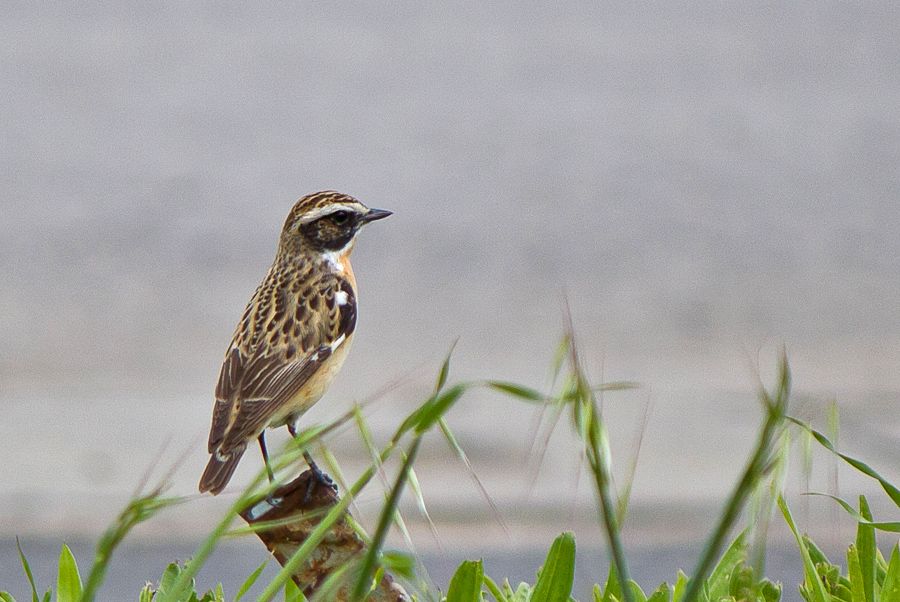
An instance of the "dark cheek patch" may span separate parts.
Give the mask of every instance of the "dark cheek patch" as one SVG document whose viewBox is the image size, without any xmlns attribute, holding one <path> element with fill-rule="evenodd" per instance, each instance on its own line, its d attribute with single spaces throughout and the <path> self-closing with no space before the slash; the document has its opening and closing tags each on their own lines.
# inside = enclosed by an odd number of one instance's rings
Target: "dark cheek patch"
<svg viewBox="0 0 900 602">
<path fill-rule="evenodd" d="M 342 249 L 351 241 L 355 233 L 354 226 L 348 224 L 340 226 L 336 225 L 327 216 L 312 222 L 301 226 L 300 230 L 305 240 L 315 248 L 322 251 L 330 251 Z"/>
</svg>

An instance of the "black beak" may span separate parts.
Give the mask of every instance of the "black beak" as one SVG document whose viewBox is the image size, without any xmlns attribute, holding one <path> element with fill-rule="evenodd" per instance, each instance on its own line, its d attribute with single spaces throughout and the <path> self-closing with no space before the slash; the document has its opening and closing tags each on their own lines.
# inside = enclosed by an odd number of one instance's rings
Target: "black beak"
<svg viewBox="0 0 900 602">
<path fill-rule="evenodd" d="M 366 223 L 382 219 L 392 215 L 391 211 L 379 209 L 368 209 L 370 210 L 359 219 L 364 223 Z"/>
</svg>

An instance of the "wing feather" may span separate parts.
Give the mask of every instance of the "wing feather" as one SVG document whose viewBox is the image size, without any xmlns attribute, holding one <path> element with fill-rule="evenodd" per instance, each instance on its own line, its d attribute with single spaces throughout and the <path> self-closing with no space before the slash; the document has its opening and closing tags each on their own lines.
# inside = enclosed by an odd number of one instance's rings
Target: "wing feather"
<svg viewBox="0 0 900 602">
<path fill-rule="evenodd" d="M 257 290 L 236 330 L 232 344 L 222 364 L 216 389 L 216 398 L 208 445 L 210 453 L 217 449 L 224 454 L 257 436 L 270 422 L 282 406 L 294 397 L 333 353 L 356 329 L 356 300 L 352 285 L 347 279 L 332 274 L 327 280 L 319 279 L 288 297 L 285 286 L 273 286 L 271 274 Z M 301 314 L 304 319 L 300 322 L 295 321 Z M 300 306 L 297 311 L 290 310 L 294 306 Z"/>
<path fill-rule="evenodd" d="M 234 446 L 244 444 L 245 440 L 256 437 L 261 430 L 265 428 L 276 413 L 298 391 L 304 386 L 331 354 L 331 346 L 321 346 L 317 352 L 300 361 L 292 362 L 283 366 L 268 384 L 268 395 L 248 397 L 242 401 L 232 426 L 221 445 L 225 451 Z"/>
</svg>

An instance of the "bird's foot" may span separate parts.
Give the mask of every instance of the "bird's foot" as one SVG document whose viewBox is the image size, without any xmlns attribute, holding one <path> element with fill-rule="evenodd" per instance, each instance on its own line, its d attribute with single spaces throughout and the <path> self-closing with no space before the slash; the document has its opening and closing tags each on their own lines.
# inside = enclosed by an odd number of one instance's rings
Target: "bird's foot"
<svg viewBox="0 0 900 602">
<path fill-rule="evenodd" d="M 311 500 L 314 492 L 319 485 L 330 488 L 335 494 L 337 491 L 337 486 L 328 474 L 323 472 L 312 459 L 307 455 L 306 459 L 309 466 L 310 477 L 307 484 L 307 488 L 304 499 L 304 504 L 308 504 Z"/>
</svg>

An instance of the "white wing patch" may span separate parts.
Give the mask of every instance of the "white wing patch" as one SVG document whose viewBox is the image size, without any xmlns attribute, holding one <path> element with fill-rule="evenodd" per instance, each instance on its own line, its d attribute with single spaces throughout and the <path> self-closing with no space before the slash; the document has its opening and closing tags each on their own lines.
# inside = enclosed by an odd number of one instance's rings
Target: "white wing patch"
<svg viewBox="0 0 900 602">
<path fill-rule="evenodd" d="M 346 334 L 341 334 L 335 341 L 331 343 L 329 347 L 330 347 L 332 353 L 344 342 L 346 338 Z"/>
<path fill-rule="evenodd" d="M 349 301 L 349 296 L 347 292 L 343 290 L 335 292 L 335 300 L 338 306 L 342 306 L 346 305 Z"/>
</svg>

